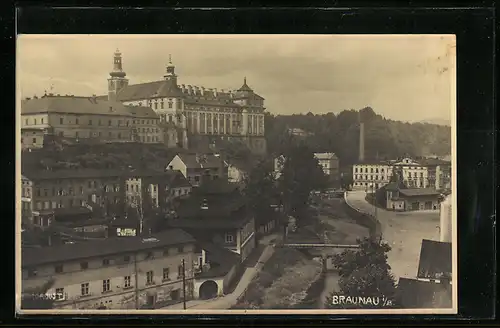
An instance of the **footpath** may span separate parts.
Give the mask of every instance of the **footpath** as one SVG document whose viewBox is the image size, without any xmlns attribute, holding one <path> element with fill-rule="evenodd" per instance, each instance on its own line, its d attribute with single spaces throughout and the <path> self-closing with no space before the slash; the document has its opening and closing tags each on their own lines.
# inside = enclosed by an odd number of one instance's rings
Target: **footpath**
<svg viewBox="0 0 500 328">
<path fill-rule="evenodd" d="M 232 293 L 209 300 L 194 300 L 186 302 L 186 309 L 199 309 L 203 310 L 216 309 L 229 309 L 234 306 L 246 290 L 249 284 L 262 269 L 265 263 L 267 262 L 274 252 L 274 247 L 270 245 L 271 241 L 277 238 L 278 234 L 272 234 L 267 236 L 262 237 L 258 244 L 265 245 L 266 246 L 254 267 L 250 267 L 246 268 L 240 280 Z M 183 303 L 178 303 L 173 305 L 162 308 L 162 309 L 175 310 L 183 310 Z"/>
</svg>

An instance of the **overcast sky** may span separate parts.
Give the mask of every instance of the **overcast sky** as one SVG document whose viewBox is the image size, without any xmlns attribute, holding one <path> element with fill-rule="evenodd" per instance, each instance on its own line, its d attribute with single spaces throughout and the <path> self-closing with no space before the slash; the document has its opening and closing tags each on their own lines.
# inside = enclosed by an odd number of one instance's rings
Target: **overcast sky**
<svg viewBox="0 0 500 328">
<path fill-rule="evenodd" d="M 368 106 L 387 118 L 406 121 L 417 121 L 433 119 L 450 120 L 452 107 L 451 100 L 452 74 L 455 74 L 454 59 L 454 36 L 372 36 L 287 36 L 283 35 L 265 36 L 226 36 L 188 35 L 166 36 L 73 35 L 59 36 L 25 35 L 18 38 L 18 79 L 22 97 L 41 95 L 53 85 L 53 93 L 81 95 L 106 94 L 108 77 L 111 70 L 114 50 L 118 47 L 123 55 L 123 65 L 131 84 L 160 80 L 163 76 L 170 53 L 179 78 L 179 84 L 188 84 L 220 89 L 236 89 L 240 87 L 245 76 L 250 87 L 266 99 L 265 104 L 268 111 L 277 114 L 340 112 L 345 109 L 358 109 Z"/>
</svg>

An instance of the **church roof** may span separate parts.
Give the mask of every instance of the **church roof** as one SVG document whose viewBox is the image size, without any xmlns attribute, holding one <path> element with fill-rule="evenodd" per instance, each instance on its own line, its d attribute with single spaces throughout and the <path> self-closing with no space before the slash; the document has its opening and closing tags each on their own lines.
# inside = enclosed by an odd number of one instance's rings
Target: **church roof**
<svg viewBox="0 0 500 328">
<path fill-rule="evenodd" d="M 246 78 L 244 78 L 244 82 L 242 86 L 238 89 L 238 91 L 249 92 L 253 92 L 253 90 L 248 86 L 246 82 Z"/>
<path fill-rule="evenodd" d="M 148 118 L 158 118 L 158 116 L 150 107 L 140 106 L 126 106 L 127 110 L 135 117 Z"/>
<path fill-rule="evenodd" d="M 139 100 L 157 97 L 180 97 L 183 95 L 181 91 L 176 84 L 172 81 L 164 80 L 160 80 L 162 81 L 157 81 L 145 83 L 129 85 L 123 88 L 117 95 L 117 99 L 120 101 L 130 101 Z"/>
</svg>

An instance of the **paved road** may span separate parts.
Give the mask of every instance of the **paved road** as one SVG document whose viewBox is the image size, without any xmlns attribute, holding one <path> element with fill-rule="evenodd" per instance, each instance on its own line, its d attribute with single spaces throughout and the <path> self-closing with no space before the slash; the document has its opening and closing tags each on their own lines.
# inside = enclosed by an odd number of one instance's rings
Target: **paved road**
<svg viewBox="0 0 500 328">
<path fill-rule="evenodd" d="M 401 277 L 415 277 L 417 273 L 422 239 L 439 240 L 439 211 L 392 212 L 378 208 L 376 213 L 382 229 L 383 239 L 391 245 L 392 249 L 388 255 L 388 261 L 392 268 L 392 271 L 397 281 Z M 349 191 L 347 194 L 347 203 L 356 209 L 362 212 L 374 215 L 375 211 L 374 207 L 365 200 L 365 191 Z"/>
</svg>

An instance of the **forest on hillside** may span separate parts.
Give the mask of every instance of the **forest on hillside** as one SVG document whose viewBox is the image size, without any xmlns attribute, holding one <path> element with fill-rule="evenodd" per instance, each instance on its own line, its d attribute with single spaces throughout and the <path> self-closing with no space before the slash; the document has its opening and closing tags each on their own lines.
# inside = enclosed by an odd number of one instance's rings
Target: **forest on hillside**
<svg viewBox="0 0 500 328">
<path fill-rule="evenodd" d="M 380 115 L 376 114 L 372 108 L 368 107 L 360 110 L 344 110 L 338 114 L 330 113 L 319 115 L 312 114 L 278 115 L 266 114 L 265 123 L 268 152 L 276 154 L 282 152 L 283 146 L 289 138 L 287 128 L 299 128 L 312 134 L 304 138 L 304 142 L 315 152 L 335 152 L 339 158 L 342 166 L 357 163 L 359 150 L 359 121 L 364 122 L 365 130 L 365 160 L 386 159 L 392 159 L 404 156 L 414 157 L 435 155 L 442 156 L 451 155 L 451 127 L 425 123 L 408 123 L 387 119 Z"/>
</svg>

